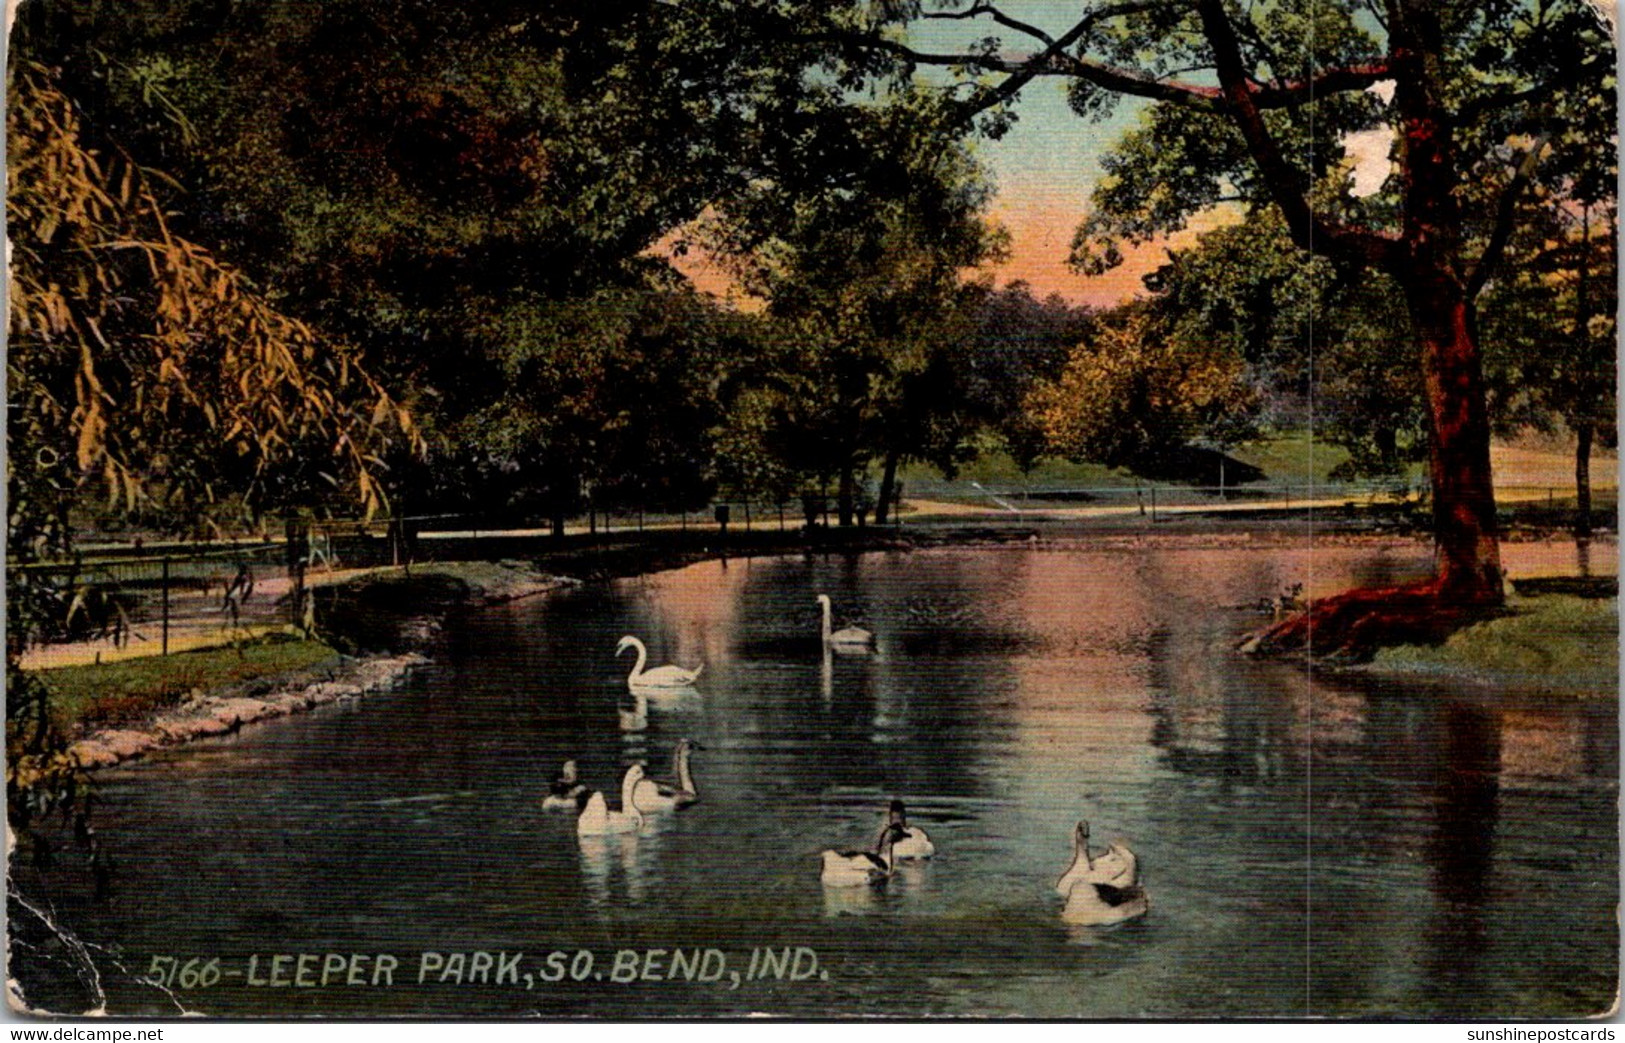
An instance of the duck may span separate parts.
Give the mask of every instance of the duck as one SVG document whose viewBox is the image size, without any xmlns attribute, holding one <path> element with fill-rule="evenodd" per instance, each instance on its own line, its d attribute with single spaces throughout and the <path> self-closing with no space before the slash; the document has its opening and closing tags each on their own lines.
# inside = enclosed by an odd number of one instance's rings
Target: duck
<svg viewBox="0 0 1625 1043">
<path fill-rule="evenodd" d="M 594 836 L 636 832 L 643 826 L 643 816 L 635 800 L 635 793 L 638 782 L 644 778 L 644 769 L 641 764 L 632 764 L 621 781 L 621 810 L 610 809 L 602 793 L 597 790 L 582 794 L 578 799 L 580 810 L 577 820 L 577 833 L 581 836 Z"/>
<path fill-rule="evenodd" d="M 873 851 L 839 851 L 832 849 L 823 851 L 821 855 L 822 864 L 821 879 L 826 886 L 863 886 L 883 881 L 892 875 L 895 862 L 893 848 L 898 836 L 898 827 L 888 823 Z"/>
<path fill-rule="evenodd" d="M 875 643 L 874 633 L 859 627 L 847 627 L 832 631 L 832 603 L 828 595 L 818 593 L 816 600 L 822 610 L 821 634 L 823 645 L 827 648 L 852 651 L 872 649 Z"/>
<path fill-rule="evenodd" d="M 925 859 L 933 857 L 936 848 L 924 830 L 908 825 L 905 805 L 901 800 L 893 799 L 890 804 L 887 830 L 894 828 L 899 831 L 893 845 L 893 856 L 898 860 Z"/>
<path fill-rule="evenodd" d="M 549 794 L 543 799 L 542 806 L 544 810 L 553 811 L 573 810 L 578 808 L 579 797 L 588 790 L 586 785 L 578 780 L 577 763 L 573 758 L 565 761 L 559 773 L 551 784 Z"/>
<path fill-rule="evenodd" d="M 645 812 L 683 808 L 697 802 L 699 797 L 690 769 L 690 758 L 692 751 L 704 748 L 701 744 L 686 738 L 679 741 L 674 749 L 672 758 L 674 783 L 645 778 L 639 781 L 633 797 L 640 811 Z"/>
<path fill-rule="evenodd" d="M 1121 888 L 1137 884 L 1139 880 L 1137 858 L 1129 848 L 1120 844 L 1111 844 L 1103 854 L 1095 855 L 1089 851 L 1090 826 L 1086 820 L 1079 820 L 1074 831 L 1074 860 L 1057 882 L 1055 889 L 1062 897 L 1067 897 L 1078 883 L 1085 881 Z"/>
<path fill-rule="evenodd" d="M 648 658 L 647 648 L 637 636 L 627 635 L 621 638 L 616 648 L 617 657 L 630 647 L 636 649 L 637 655 L 636 663 L 628 677 L 628 687 L 634 691 L 641 689 L 677 689 L 691 687 L 703 671 L 703 663 L 691 671 L 671 664 L 645 671 Z"/>
</svg>

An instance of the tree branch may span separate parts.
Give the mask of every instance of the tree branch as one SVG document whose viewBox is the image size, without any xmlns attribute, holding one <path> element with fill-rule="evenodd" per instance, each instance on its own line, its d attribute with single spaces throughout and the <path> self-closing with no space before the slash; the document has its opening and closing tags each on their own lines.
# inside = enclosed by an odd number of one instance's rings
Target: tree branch
<svg viewBox="0 0 1625 1043">
<path fill-rule="evenodd" d="M 1238 40 L 1225 12 L 1223 0 L 1197 0 L 1201 19 L 1212 50 L 1229 117 L 1234 121 L 1259 168 L 1270 194 L 1282 211 L 1294 240 L 1302 248 L 1323 254 L 1344 253 L 1370 264 L 1385 265 L 1396 254 L 1398 243 L 1393 237 L 1327 222 L 1316 214 L 1308 201 L 1298 172 L 1287 163 L 1264 121 L 1242 61 Z"/>
<path fill-rule="evenodd" d="M 963 20 L 973 18 L 986 14 L 998 23 L 1038 39 L 1047 45 L 1054 46 L 1055 40 L 1049 34 L 1036 27 L 1008 16 L 989 3 L 978 3 L 961 12 L 943 12 L 927 13 L 923 17 L 927 19 L 954 20 Z"/>
<path fill-rule="evenodd" d="M 1551 130 L 1541 135 L 1525 154 L 1513 176 L 1499 197 L 1494 227 L 1484 249 L 1466 281 L 1466 300 L 1473 301 L 1485 285 L 1504 252 L 1513 229 L 1517 200 L 1532 178 L 1540 157 L 1551 137 Z"/>
<path fill-rule="evenodd" d="M 1082 79 L 1104 89 L 1213 114 L 1227 114 L 1232 103 L 1221 88 L 1161 78 L 1066 52 L 1100 21 L 1156 9 L 1163 0 L 1128 0 L 1090 10 L 1062 36 L 1054 39 L 1040 29 L 1004 15 L 990 3 L 978 3 L 961 12 L 931 14 L 925 17 L 961 20 L 984 15 L 1048 44 L 1041 52 L 1025 57 L 963 53 L 945 54 L 918 50 L 900 41 L 856 33 L 831 32 L 806 34 L 796 38 L 802 42 L 829 42 L 886 51 L 913 65 L 957 66 L 1007 74 L 1006 80 L 961 103 L 960 118 L 962 122 L 1015 96 L 1025 86 L 1040 76 L 1061 76 Z M 1328 69 L 1306 80 L 1260 86 L 1244 76 L 1244 86 L 1257 109 L 1287 108 L 1305 103 L 1322 94 L 1366 88 L 1391 76 L 1387 61 Z"/>
<path fill-rule="evenodd" d="M 1522 90 L 1505 92 L 1470 99 L 1459 107 L 1453 119 L 1457 126 L 1463 126 L 1485 113 L 1509 107 L 1528 101 L 1537 101 L 1556 90 L 1557 84 L 1549 82 L 1543 82 Z"/>
</svg>

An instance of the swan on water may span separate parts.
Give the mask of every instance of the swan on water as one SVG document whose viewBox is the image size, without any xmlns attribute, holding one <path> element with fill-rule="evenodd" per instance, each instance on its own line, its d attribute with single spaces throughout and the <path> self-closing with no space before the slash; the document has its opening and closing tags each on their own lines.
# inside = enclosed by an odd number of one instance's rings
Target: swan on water
<svg viewBox="0 0 1625 1043">
<path fill-rule="evenodd" d="M 827 886 L 860 886 L 880 882 L 891 876 L 895 865 L 893 849 L 898 833 L 897 827 L 888 824 L 873 851 L 849 851 L 825 850 L 821 855 L 822 865 L 821 880 Z"/>
<path fill-rule="evenodd" d="M 685 738 L 680 741 L 673 750 L 673 782 L 645 778 L 639 781 L 634 793 L 634 800 L 641 812 L 675 809 L 685 807 L 698 801 L 699 797 L 690 769 L 690 759 L 692 751 L 705 748 L 698 743 Z"/>
<path fill-rule="evenodd" d="M 565 761 L 559 773 L 551 784 L 549 793 L 542 802 L 544 810 L 554 811 L 575 810 L 579 808 L 578 799 L 588 788 L 578 780 L 577 763 L 573 758 Z"/>
<path fill-rule="evenodd" d="M 1145 914 L 1149 908 L 1149 898 L 1139 879 L 1137 858 L 1125 845 L 1111 844 L 1105 853 L 1096 857 L 1089 849 L 1089 828 L 1087 822 L 1079 822 L 1074 832 L 1074 861 L 1057 883 L 1057 890 L 1067 898 L 1060 918 L 1069 923 L 1088 926 L 1103 926 L 1119 923 Z"/>
<path fill-rule="evenodd" d="M 1093 854 L 1089 848 L 1090 827 L 1087 821 L 1079 821 L 1075 827 L 1073 840 L 1074 860 L 1056 883 L 1056 892 L 1065 898 L 1076 884 L 1083 881 L 1106 884 L 1118 887 L 1127 887 L 1138 883 L 1137 858 L 1129 848 L 1120 844 L 1110 844 L 1103 854 Z"/>
<path fill-rule="evenodd" d="M 893 847 L 893 856 L 898 860 L 925 859 L 933 857 L 936 849 L 924 830 L 908 825 L 905 805 L 901 800 L 893 799 L 889 808 L 887 830 L 897 829 Z"/>
<path fill-rule="evenodd" d="M 639 638 L 628 635 L 621 638 L 616 648 L 617 657 L 629 648 L 635 648 L 637 655 L 636 662 L 628 678 L 628 687 L 634 691 L 640 688 L 649 689 L 677 689 L 691 687 L 703 671 L 703 664 L 691 670 L 672 665 L 667 665 L 645 671 L 648 658 L 647 648 Z"/>
<path fill-rule="evenodd" d="M 1149 909 L 1148 895 L 1140 884 L 1121 888 L 1108 884 L 1084 881 L 1074 886 L 1068 897 L 1060 917 L 1067 923 L 1084 926 L 1105 926 L 1119 923 L 1144 915 Z"/>
<path fill-rule="evenodd" d="M 621 784 L 621 806 L 619 810 L 610 809 L 602 793 L 595 790 L 579 798 L 581 810 L 577 820 L 577 835 L 590 836 L 635 832 L 643 825 L 643 816 L 635 800 L 635 792 L 638 782 L 644 778 L 644 770 L 641 764 L 633 764 L 627 770 Z"/>
<path fill-rule="evenodd" d="M 865 629 L 857 627 L 847 627 L 832 631 L 832 604 L 828 595 L 820 594 L 815 597 L 822 610 L 821 633 L 822 641 L 825 647 L 851 651 L 872 649 L 876 641 L 873 633 Z"/>
</svg>

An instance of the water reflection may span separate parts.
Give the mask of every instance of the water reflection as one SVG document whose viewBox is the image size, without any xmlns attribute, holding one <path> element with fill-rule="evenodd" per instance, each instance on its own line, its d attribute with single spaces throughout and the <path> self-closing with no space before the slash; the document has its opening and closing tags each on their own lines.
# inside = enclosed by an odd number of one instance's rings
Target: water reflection
<svg viewBox="0 0 1625 1043">
<path fill-rule="evenodd" d="M 638 858 L 640 838 L 637 833 L 578 836 L 582 879 L 590 902 L 598 907 L 613 904 L 622 894 L 630 902 L 642 901 L 645 889 Z M 617 871 L 621 881 L 621 891 L 614 892 L 612 877 Z"/>
</svg>

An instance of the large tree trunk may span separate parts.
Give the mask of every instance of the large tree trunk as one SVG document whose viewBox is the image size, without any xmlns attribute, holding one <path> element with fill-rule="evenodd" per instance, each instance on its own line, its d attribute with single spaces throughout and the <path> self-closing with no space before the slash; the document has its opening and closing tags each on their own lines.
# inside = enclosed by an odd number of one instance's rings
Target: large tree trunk
<svg viewBox="0 0 1625 1043">
<path fill-rule="evenodd" d="M 1498 603 L 1502 597 L 1496 513 L 1490 457 L 1490 428 L 1480 354 L 1471 327 L 1470 307 L 1457 277 L 1445 265 L 1422 263 L 1403 280 L 1409 312 L 1420 347 L 1430 427 L 1430 467 L 1437 560 L 1436 584 L 1439 597 L 1462 605 Z"/>
<path fill-rule="evenodd" d="M 1591 534 L 1591 490 L 1589 461 L 1594 435 L 1594 424 L 1584 421 L 1576 426 L 1577 441 L 1575 463 L 1575 472 L 1577 491 L 1577 515 L 1574 528 L 1576 535 L 1586 536 Z"/>
<path fill-rule="evenodd" d="M 1439 82 L 1444 43 L 1439 11 L 1432 0 L 1388 0 L 1393 67 L 1401 144 L 1404 218 L 1396 249 L 1387 254 L 1388 268 L 1404 289 L 1409 314 L 1420 351 L 1431 438 L 1431 471 L 1437 567 L 1434 589 L 1441 602 L 1460 607 L 1495 605 L 1503 598 L 1490 456 L 1490 430 L 1486 391 L 1476 333 L 1469 281 L 1463 281 L 1460 247 L 1463 223 L 1456 192 L 1459 180 L 1452 114 Z"/>
</svg>

